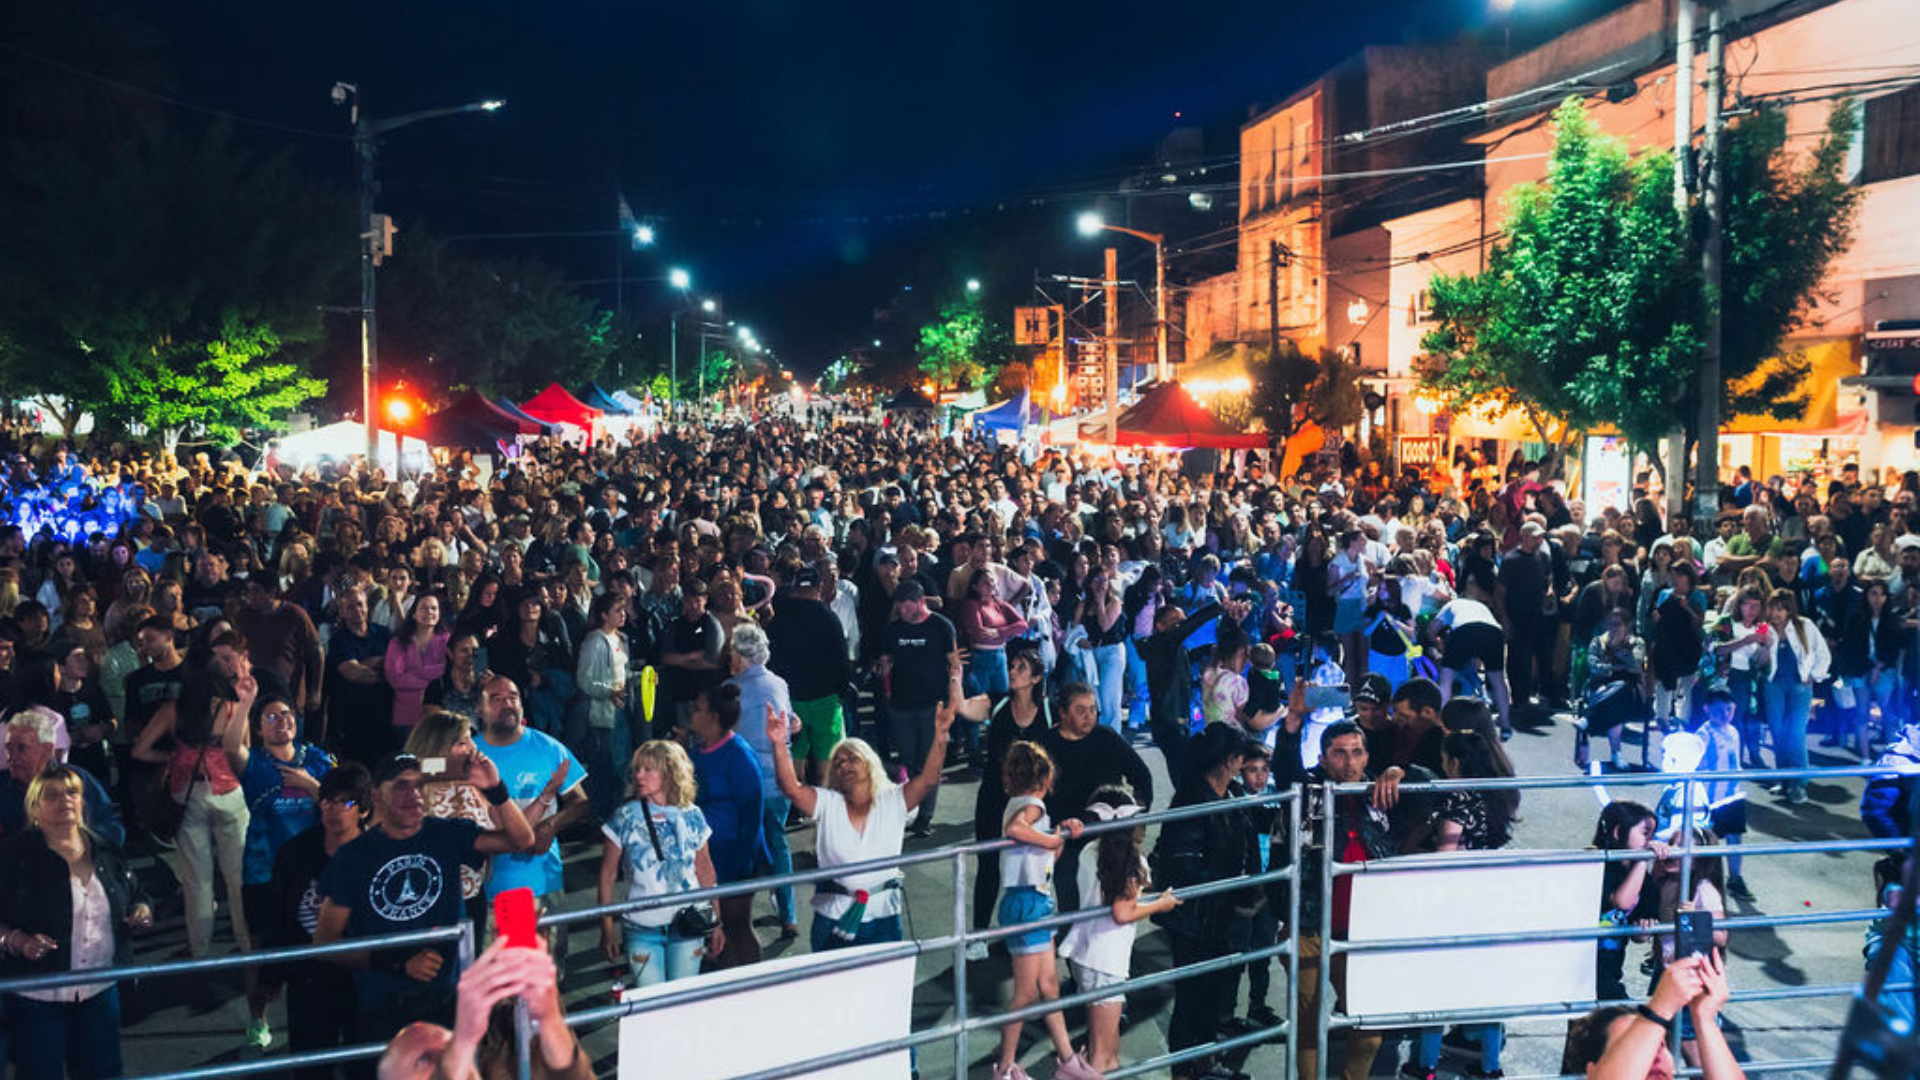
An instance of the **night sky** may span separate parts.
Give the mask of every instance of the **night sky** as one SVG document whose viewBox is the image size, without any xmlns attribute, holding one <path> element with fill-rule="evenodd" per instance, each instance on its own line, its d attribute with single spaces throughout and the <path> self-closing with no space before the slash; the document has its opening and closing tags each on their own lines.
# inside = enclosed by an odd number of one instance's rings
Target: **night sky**
<svg viewBox="0 0 1920 1080">
<path fill-rule="evenodd" d="M 283 4 L 182 0 L 140 5 L 94 0 L 142 20 L 158 33 L 159 64 L 143 71 L 113 70 L 126 59 L 50 33 L 30 44 L 70 64 L 165 91 L 180 100 L 294 128 L 344 135 L 348 117 L 327 98 L 334 80 L 355 82 L 373 116 L 495 97 L 509 101 L 501 113 L 432 122 L 395 135 L 383 150 L 383 211 L 441 234 L 613 229 L 617 191 L 660 228 L 657 249 L 628 255 L 623 273 L 639 280 L 682 265 L 796 368 L 813 370 L 865 332 L 872 309 L 917 277 L 922 291 L 949 291 L 970 274 L 984 277 L 996 307 L 1025 300 L 1033 271 L 1097 272 L 1097 251 L 1072 236 L 1071 216 L 1148 159 L 1154 144 L 1178 123 L 1204 125 L 1209 156 L 1232 155 L 1248 107 L 1273 103 L 1363 44 L 1439 36 L 1488 19 L 1482 0 L 1376 0 L 1363 4 L 984 3 L 969 5 L 771 0 L 668 4 L 444 0 Z M 546 240 L 514 244 L 473 242 L 475 253 L 536 255 L 613 303 L 613 241 Z M 238 129 L 263 146 L 295 145 L 305 168 L 346 185 L 354 175 L 346 143 L 242 123 Z M 1609 1 L 1521 3 L 1526 18 L 1562 20 Z M 629 284 L 628 304 L 663 311 L 671 301 L 664 283 Z"/>
</svg>

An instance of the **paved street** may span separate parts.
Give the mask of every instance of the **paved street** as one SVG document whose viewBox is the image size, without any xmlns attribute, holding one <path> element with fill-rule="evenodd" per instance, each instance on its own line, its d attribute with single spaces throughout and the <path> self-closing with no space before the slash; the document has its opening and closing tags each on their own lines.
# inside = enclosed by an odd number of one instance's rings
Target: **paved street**
<svg viewBox="0 0 1920 1080">
<path fill-rule="evenodd" d="M 141 986 L 129 996 L 126 1048 L 131 1071 L 141 1073 L 251 1058 L 239 1045 L 246 1015 L 234 980 L 187 980 Z M 1861 975 L 1861 925 L 1736 932 L 1731 945 L 1734 988 L 1792 987 L 1853 981 Z M 1731 914 L 1788 913 L 1865 907 L 1870 899 L 1869 854 L 1847 853 L 1751 859 L 1745 873 L 1757 897 L 1753 904 L 1732 903 Z M 1816 1056 L 1830 1052 L 1844 1000 L 1834 999 L 1733 1005 L 1726 1016 L 1735 1047 L 1751 1059 Z M 1810 804 L 1792 810 L 1755 787 L 1749 790 L 1753 828 L 1748 841 L 1864 837 L 1856 812 L 1857 780 L 1812 784 Z M 1583 847 L 1591 835 L 1597 803 L 1586 791 L 1526 793 L 1514 847 Z M 1556 1073 L 1565 1022 L 1540 1019 L 1509 1024 L 1506 1072 L 1511 1077 Z M 950 931 L 952 903 L 946 868 L 924 867 L 908 873 L 909 933 L 928 938 Z M 1172 992 L 1162 987 L 1130 997 L 1124 1039 L 1128 1061 L 1163 1054 Z M 1508 746 L 1523 775 L 1565 773 L 1569 767 L 1569 734 L 1563 721 L 1522 730 Z M 573 936 L 568 988 L 569 1003 L 581 1008 L 605 1002 L 610 973 L 598 957 L 596 932 Z M 915 1025 L 928 1026 L 952 1017 L 950 958 L 931 954 L 920 961 L 915 1007 Z M 934 836 L 916 845 L 946 845 L 970 840 L 974 784 L 957 782 L 942 792 Z M 971 1009 L 977 1014 L 999 1008 L 1007 992 L 1010 967 L 999 950 L 969 971 Z M 569 903 L 590 904 L 599 848 L 576 843 L 568 850 Z M 1135 962 L 1136 974 L 1169 966 L 1165 935 L 1143 927 Z M 176 919 L 172 930 L 144 940 L 141 960 L 160 959 L 184 945 Z M 920 1059 L 923 1076 L 951 1076 L 950 1045 L 924 1047 Z M 589 1037 L 602 1076 L 613 1075 L 615 1036 L 610 1028 Z M 1278 1047 L 1258 1049 L 1244 1068 L 1255 1076 L 1277 1076 L 1282 1066 Z M 974 1061 L 968 1075 L 984 1075 L 995 1039 L 980 1033 L 969 1044 Z M 1022 1060 L 1037 1077 L 1051 1075 L 1044 1043 L 1028 1041 Z M 1376 1075 L 1391 1075 L 1406 1049 L 1389 1040 L 1375 1068 Z M 803 943 L 775 941 L 777 930 L 762 927 L 768 957 L 785 956 Z M 1638 966 L 1646 946 L 1634 946 L 1627 964 L 1629 986 L 1639 987 Z M 1275 961 L 1274 1005 L 1284 1004 L 1285 964 Z M 810 830 L 791 834 L 797 851 L 811 851 Z M 1157 752 L 1145 747 L 1160 785 L 1166 778 Z M 276 1034 L 286 1030 L 277 1004 L 272 1013 Z M 1851 762 L 1816 756 L 1816 764 L 1843 765 Z M 756 910 L 765 917 L 772 909 L 763 895 Z M 1656 791 L 1642 787 L 1640 798 L 1651 803 Z"/>
</svg>

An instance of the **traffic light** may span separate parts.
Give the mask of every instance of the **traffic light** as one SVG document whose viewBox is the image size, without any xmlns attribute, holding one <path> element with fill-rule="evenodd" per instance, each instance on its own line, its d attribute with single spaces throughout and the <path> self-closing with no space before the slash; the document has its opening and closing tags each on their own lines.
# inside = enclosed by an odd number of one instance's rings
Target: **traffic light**
<svg viewBox="0 0 1920 1080">
<path fill-rule="evenodd" d="M 370 246 L 373 265 L 379 266 L 394 253 L 394 237 L 398 230 L 390 215 L 376 213 L 370 216 L 370 229 L 364 238 Z"/>
</svg>

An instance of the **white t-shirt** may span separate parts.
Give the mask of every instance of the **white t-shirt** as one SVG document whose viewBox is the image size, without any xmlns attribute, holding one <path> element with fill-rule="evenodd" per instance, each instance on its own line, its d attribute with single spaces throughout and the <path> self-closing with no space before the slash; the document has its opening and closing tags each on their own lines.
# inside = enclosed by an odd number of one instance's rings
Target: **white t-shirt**
<svg viewBox="0 0 1920 1080">
<path fill-rule="evenodd" d="M 1111 905 L 1101 904 L 1097 858 L 1085 857 L 1080 860 L 1077 876 L 1083 909 L 1104 905 L 1108 910 L 1105 914 L 1086 921 L 1072 924 L 1060 946 L 1060 955 L 1085 967 L 1104 974 L 1124 978 L 1130 974 L 1130 962 L 1138 923 L 1118 923 L 1111 915 Z"/>
<path fill-rule="evenodd" d="M 844 798 L 832 789 L 816 788 L 816 853 L 822 869 L 901 855 L 908 816 L 902 789 L 895 785 L 874 800 L 863 831 L 853 828 Z M 815 893 L 811 903 L 816 912 L 829 919 L 839 919 L 852 905 L 852 893 L 863 889 L 870 893 L 865 922 L 898 914 L 901 907 L 901 890 L 880 888 L 898 876 L 898 870 L 886 869 L 837 879 L 847 890 L 847 895 Z"/>
<path fill-rule="evenodd" d="M 1356 558 L 1343 551 L 1332 558 L 1329 568 L 1329 579 L 1345 579 L 1335 596 L 1339 600 L 1349 600 L 1364 601 L 1368 583 L 1364 556 Z"/>
<path fill-rule="evenodd" d="M 1482 602 L 1464 597 L 1456 597 L 1442 608 L 1434 619 L 1439 625 L 1452 629 L 1478 624 L 1488 625 L 1498 628 L 1500 624 L 1489 607 Z"/>
</svg>

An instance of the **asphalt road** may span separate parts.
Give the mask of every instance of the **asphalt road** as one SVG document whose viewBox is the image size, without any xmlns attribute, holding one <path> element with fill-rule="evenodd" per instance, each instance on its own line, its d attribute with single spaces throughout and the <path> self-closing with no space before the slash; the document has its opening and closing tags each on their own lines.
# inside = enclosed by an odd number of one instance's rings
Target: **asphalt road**
<svg viewBox="0 0 1920 1080">
<path fill-rule="evenodd" d="M 125 1048 L 129 1075 L 253 1059 L 260 1053 L 241 1046 L 246 1016 L 237 977 L 152 980 L 127 993 Z M 1862 924 L 1736 931 L 1730 945 L 1735 990 L 1857 982 L 1862 972 Z M 1748 859 L 1745 875 L 1756 897 L 1752 903 L 1731 902 L 1730 914 L 1775 914 L 1864 908 L 1871 904 L 1870 853 L 1846 852 Z M 1726 1014 L 1726 1028 L 1740 1056 L 1751 1061 L 1829 1055 L 1835 1044 L 1844 998 L 1733 1004 Z M 1811 785 L 1811 801 L 1796 809 L 1749 784 L 1751 842 L 1865 837 L 1856 812 L 1860 781 L 1841 778 Z M 1525 793 L 1514 848 L 1583 848 L 1591 837 L 1598 803 L 1587 790 Z M 949 873 L 943 864 L 912 869 L 907 876 L 907 920 L 910 936 L 931 937 L 950 932 L 953 903 Z M 1509 1078 L 1557 1073 L 1565 1026 L 1563 1019 L 1511 1022 L 1504 1065 Z M 1508 748 L 1523 776 L 1571 772 L 1569 728 L 1563 718 L 1523 726 Z M 1126 1061 L 1164 1054 L 1172 988 L 1161 987 L 1130 996 L 1122 1043 Z M 573 934 L 566 989 L 570 1008 L 604 1004 L 612 973 L 598 957 L 597 932 Z M 914 1007 L 915 1027 L 935 1025 L 954 1016 L 950 957 L 928 955 L 919 960 Z M 974 783 L 959 782 L 943 787 L 933 837 L 908 843 L 910 850 L 970 841 Z M 1008 995 L 1010 971 L 1004 952 L 996 949 L 989 960 L 969 965 L 969 1002 L 974 1015 L 999 1009 Z M 599 845 L 567 845 L 569 907 L 591 904 Z M 1171 966 L 1164 934 L 1143 924 L 1135 956 L 1136 975 Z M 159 960 L 185 947 L 177 916 L 139 945 L 140 961 Z M 1021 1061 L 1040 1080 L 1052 1075 L 1051 1054 L 1037 1025 L 1030 1025 Z M 587 1036 L 601 1076 L 615 1075 L 615 1032 L 608 1027 Z M 953 1076 L 951 1045 L 944 1043 L 922 1048 L 919 1065 L 928 1078 Z M 1257 1077 L 1278 1077 L 1282 1069 L 1281 1047 L 1260 1047 L 1242 1068 Z M 977 1032 L 969 1044 L 970 1076 L 986 1077 L 997 1039 Z M 1374 1075 L 1391 1076 L 1411 1047 L 1390 1037 L 1375 1066 Z M 776 927 L 760 931 L 769 958 L 805 949 L 804 941 L 778 941 Z M 1271 1005 L 1285 1012 L 1285 962 L 1275 961 Z M 1646 980 L 1636 973 L 1647 946 L 1635 945 L 1627 961 L 1628 986 L 1639 990 Z M 283 1007 L 275 1003 L 270 1012 L 277 1039 L 271 1053 L 285 1052 Z M 796 852 L 811 852 L 811 829 L 789 834 Z M 1815 765 L 1842 766 L 1855 762 L 1815 750 Z M 1143 746 L 1160 785 L 1166 778 L 1157 751 Z M 772 903 L 761 893 L 755 913 L 770 921 Z M 1636 797 L 1651 804 L 1658 789 L 1641 787 Z M 1447 1059 L 1443 1073 L 1463 1064 Z"/>
</svg>

